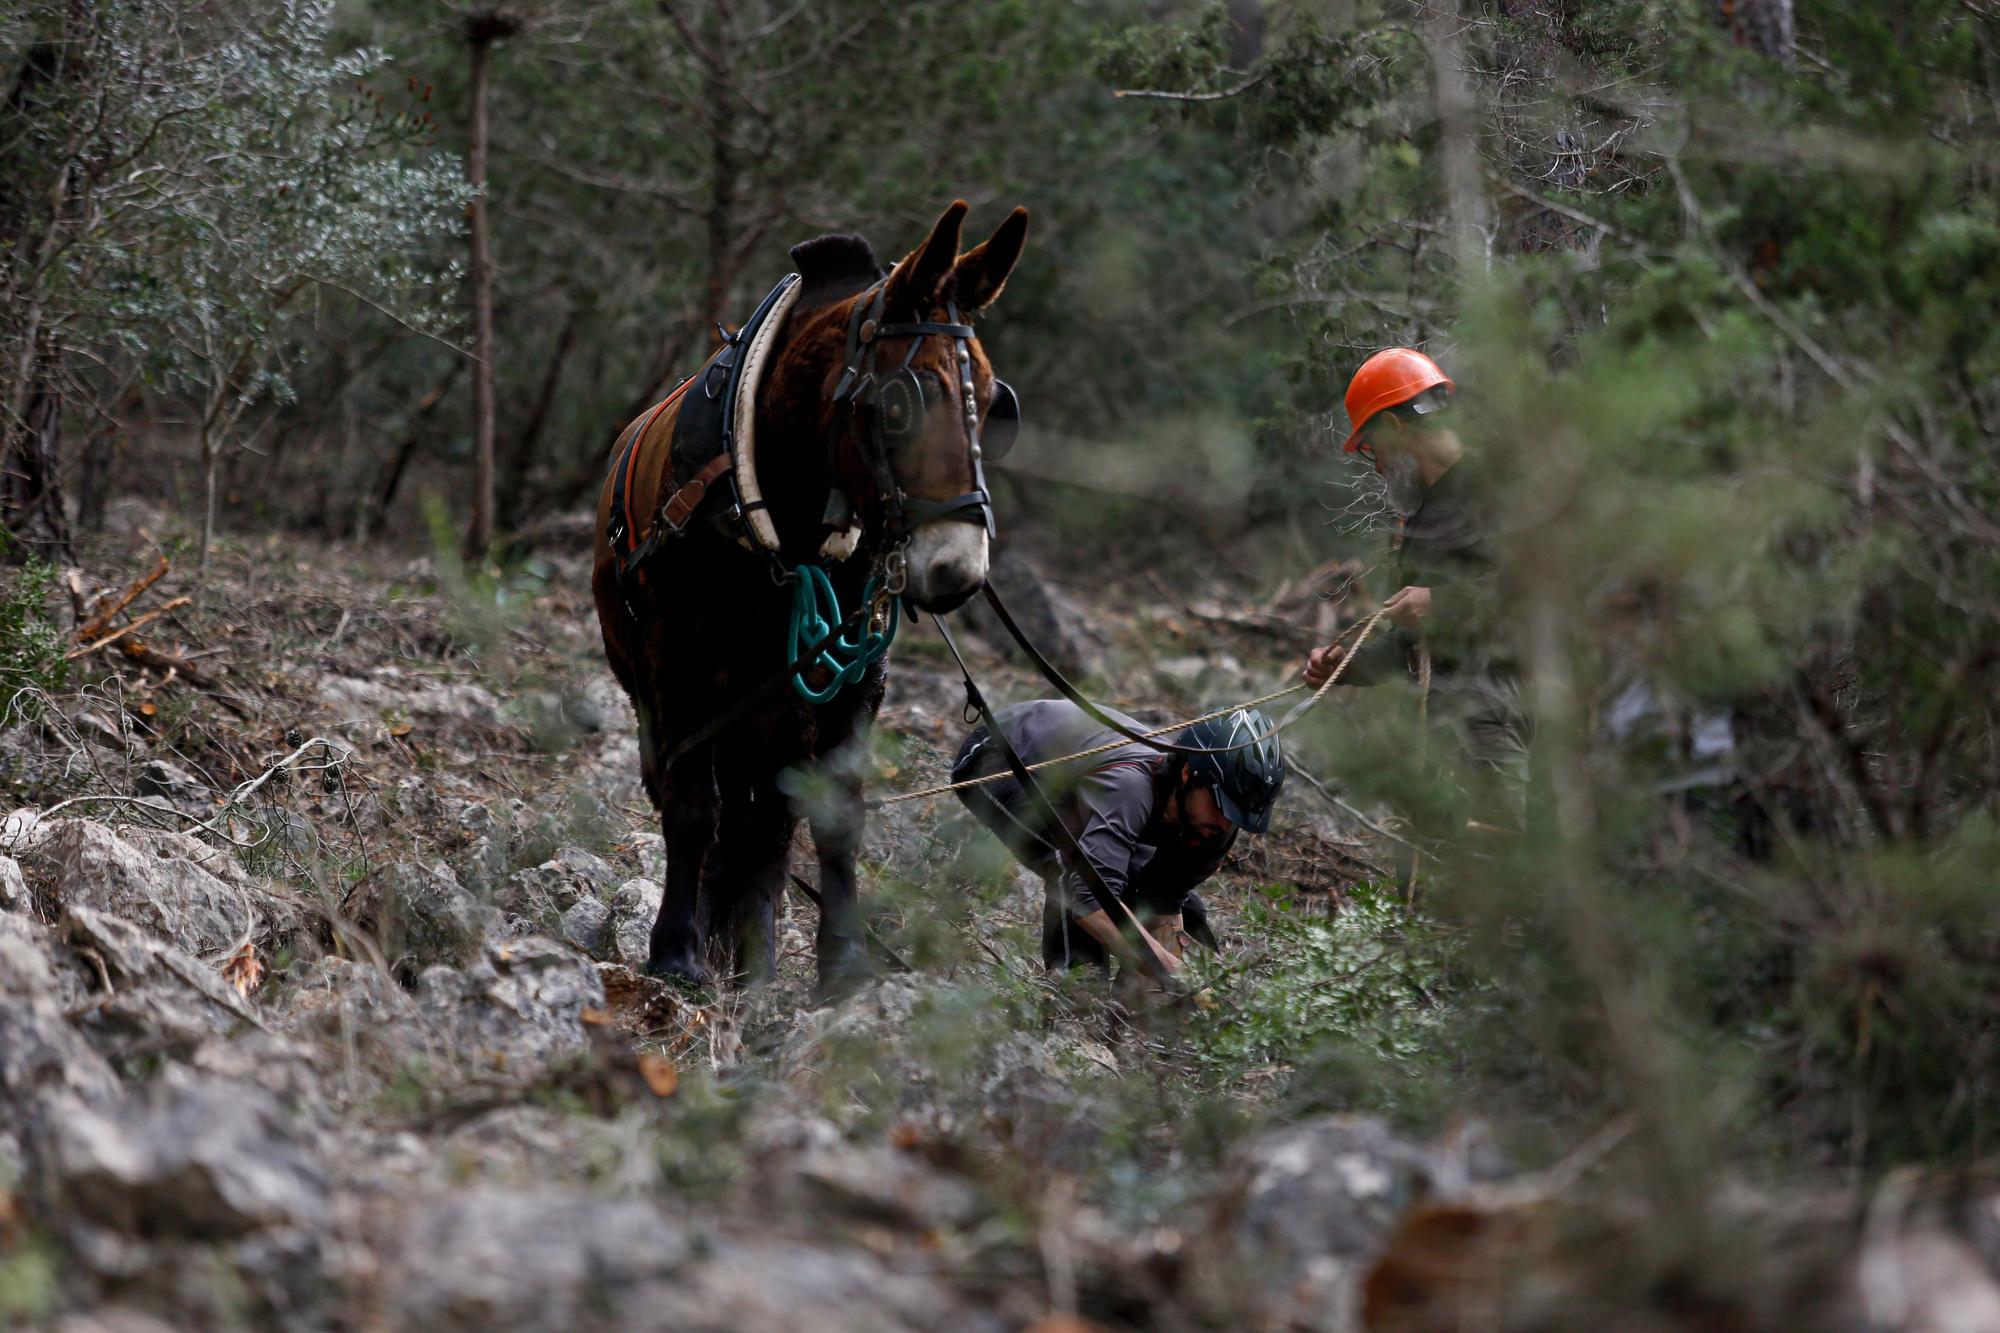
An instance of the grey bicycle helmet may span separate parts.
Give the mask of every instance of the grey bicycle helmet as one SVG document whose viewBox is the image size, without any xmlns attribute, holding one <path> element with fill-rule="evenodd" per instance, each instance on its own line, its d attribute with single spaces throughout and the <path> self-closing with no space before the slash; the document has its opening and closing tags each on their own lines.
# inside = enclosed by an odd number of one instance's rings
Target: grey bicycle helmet
<svg viewBox="0 0 2000 1333">
<path fill-rule="evenodd" d="M 1257 834 L 1268 829 L 1272 808 L 1283 784 L 1285 773 L 1280 743 L 1269 720 L 1258 709 L 1239 709 L 1225 716 L 1197 722 L 1184 729 L 1177 738 L 1177 744 L 1225 751 L 1185 756 L 1194 781 L 1210 788 L 1224 813 L 1236 826 Z"/>
</svg>

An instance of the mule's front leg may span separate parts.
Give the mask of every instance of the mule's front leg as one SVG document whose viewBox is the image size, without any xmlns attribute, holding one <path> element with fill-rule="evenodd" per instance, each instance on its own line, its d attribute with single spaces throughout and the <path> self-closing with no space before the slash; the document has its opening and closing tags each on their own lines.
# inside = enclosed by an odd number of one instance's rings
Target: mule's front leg
<svg viewBox="0 0 2000 1333">
<path fill-rule="evenodd" d="M 771 769 L 767 747 L 745 745 L 734 758 L 726 754 L 718 757 L 723 803 L 718 851 L 721 873 L 710 888 L 715 898 L 711 918 L 718 933 L 716 945 L 728 952 L 728 965 L 752 984 L 767 983 L 776 976 L 776 908 L 784 890 L 796 818 Z"/>
<path fill-rule="evenodd" d="M 852 990 L 868 972 L 859 908 L 855 867 L 865 827 L 865 811 L 861 776 L 839 773 L 822 800 L 814 802 L 810 822 L 817 853 L 821 910 L 816 940 L 816 954 L 821 994 L 834 997 Z"/>
<path fill-rule="evenodd" d="M 653 798 L 661 813 L 666 856 L 662 904 L 651 933 L 647 973 L 654 976 L 679 978 L 706 987 L 714 978 L 703 960 L 703 943 L 698 917 L 703 865 L 716 838 L 719 797 L 714 776 L 713 745 L 703 744 L 679 759 L 657 785 Z"/>
</svg>

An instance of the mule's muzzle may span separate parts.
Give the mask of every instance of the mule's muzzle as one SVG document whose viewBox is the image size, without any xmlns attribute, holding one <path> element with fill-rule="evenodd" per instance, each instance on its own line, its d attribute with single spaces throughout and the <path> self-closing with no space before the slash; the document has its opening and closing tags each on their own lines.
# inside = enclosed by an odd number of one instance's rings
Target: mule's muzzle
<svg viewBox="0 0 2000 1333">
<path fill-rule="evenodd" d="M 989 567 L 988 535 L 983 527 L 959 521 L 941 520 L 918 527 L 909 544 L 907 596 L 921 609 L 936 614 L 948 613 L 963 604 L 983 587 Z"/>
</svg>

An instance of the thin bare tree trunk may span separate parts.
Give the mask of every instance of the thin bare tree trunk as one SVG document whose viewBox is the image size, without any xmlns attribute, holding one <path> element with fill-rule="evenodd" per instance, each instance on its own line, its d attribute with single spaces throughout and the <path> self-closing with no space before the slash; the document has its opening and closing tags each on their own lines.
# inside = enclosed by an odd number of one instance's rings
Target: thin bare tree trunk
<svg viewBox="0 0 2000 1333">
<path fill-rule="evenodd" d="M 472 203 L 470 223 L 470 277 L 474 327 L 473 402 L 474 414 L 474 472 L 472 510 L 465 541 L 467 559 L 483 559 L 491 543 L 494 523 L 495 436 L 493 294 L 486 187 L 489 131 L 487 110 L 492 45 L 518 30 L 517 20 L 493 10 L 469 16 L 464 29 L 470 50 L 471 97 L 467 179 L 477 192 Z"/>
<path fill-rule="evenodd" d="M 494 535 L 494 278 L 486 233 L 486 85 L 493 39 L 488 26 L 468 23 L 468 39 L 472 45 L 472 143 L 466 155 L 466 178 L 478 192 L 472 199 L 472 522 L 466 526 L 466 559 L 483 557 Z"/>
<path fill-rule="evenodd" d="M 565 315 L 539 389 L 528 416 L 514 436 L 500 481 L 501 491 L 500 516 L 509 528 L 519 523 L 526 500 L 527 481 L 553 408 L 563 369 L 575 346 L 582 317 L 581 306 L 572 306 Z"/>
</svg>

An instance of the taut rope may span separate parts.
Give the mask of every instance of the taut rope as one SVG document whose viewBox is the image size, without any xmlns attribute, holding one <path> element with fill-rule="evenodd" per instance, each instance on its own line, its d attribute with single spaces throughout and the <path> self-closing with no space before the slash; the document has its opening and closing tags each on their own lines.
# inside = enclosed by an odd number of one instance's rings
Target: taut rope
<svg viewBox="0 0 2000 1333">
<path fill-rule="evenodd" d="M 1329 677 L 1305 700 L 1286 714 L 1260 741 L 1277 735 L 1298 720 L 1337 683 L 1370 634 L 1388 613 L 1386 608 L 1377 610 L 1359 624 L 1359 632 Z M 1213 710 L 1195 717 L 1142 732 L 1143 736 L 1154 737 L 1280 699 L 1307 688 L 1302 682 L 1244 702 Z M 869 801 L 870 809 L 931 797 L 1012 777 L 1012 770 L 1002 770 L 988 775 Z M 1030 773 L 1116 750 L 1135 743 L 1131 739 L 1122 738 L 1071 754 L 1045 760 L 1024 767 Z"/>
</svg>

